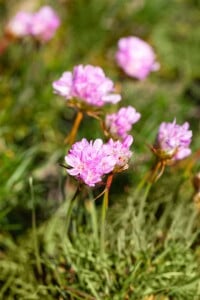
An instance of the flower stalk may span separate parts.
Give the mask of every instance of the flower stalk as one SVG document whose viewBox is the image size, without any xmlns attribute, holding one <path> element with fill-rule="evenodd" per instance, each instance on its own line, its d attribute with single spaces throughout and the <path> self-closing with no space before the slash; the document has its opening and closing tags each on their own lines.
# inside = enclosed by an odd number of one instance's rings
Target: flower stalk
<svg viewBox="0 0 200 300">
<path fill-rule="evenodd" d="M 69 135 L 65 138 L 64 143 L 67 144 L 72 145 L 74 142 L 76 138 L 77 133 L 80 125 L 83 118 L 83 113 L 82 111 L 78 111 L 76 117 L 71 131 Z"/>
<path fill-rule="evenodd" d="M 109 193 L 113 178 L 113 174 L 111 173 L 108 177 L 107 179 L 106 186 L 104 194 L 102 207 L 101 220 L 101 224 L 100 241 L 100 252 L 102 256 L 104 255 L 105 251 L 105 234 L 106 220 L 106 216 L 108 207 L 109 197 Z"/>
<path fill-rule="evenodd" d="M 80 191 L 80 184 L 79 184 L 73 197 L 69 202 L 69 203 L 66 216 L 66 230 L 67 234 L 69 233 L 69 229 L 70 225 L 71 216 L 74 204 L 75 201 Z"/>
<path fill-rule="evenodd" d="M 33 181 L 32 177 L 30 177 L 29 180 L 29 184 L 31 192 L 32 208 L 32 225 L 33 239 L 35 254 L 36 264 L 37 270 L 40 275 L 42 274 L 42 268 L 40 258 L 39 248 L 37 235 L 36 218 L 35 211 L 34 198 Z"/>
<path fill-rule="evenodd" d="M 156 163 L 156 164 L 152 170 L 149 176 L 149 182 L 153 183 L 157 181 L 162 175 L 164 171 L 166 164 L 164 160 L 158 160 Z"/>
</svg>

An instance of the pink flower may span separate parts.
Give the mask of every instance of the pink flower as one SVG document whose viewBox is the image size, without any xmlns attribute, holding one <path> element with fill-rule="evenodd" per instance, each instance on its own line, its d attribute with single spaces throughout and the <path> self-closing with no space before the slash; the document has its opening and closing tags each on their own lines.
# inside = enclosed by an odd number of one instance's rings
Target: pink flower
<svg viewBox="0 0 200 300">
<path fill-rule="evenodd" d="M 129 107 L 124 107 L 120 109 L 117 113 L 109 114 L 106 116 L 105 123 L 106 129 L 113 137 L 120 138 L 125 138 L 130 130 L 131 130 L 133 124 L 134 124 L 139 120 L 141 116 L 140 113 L 136 112 L 135 108 L 131 107 L 133 106 L 127 106 Z"/>
<path fill-rule="evenodd" d="M 49 40 L 54 36 L 55 32 L 59 26 L 60 24 L 60 20 L 58 16 L 50 6 L 44 6 L 37 12 L 33 14 L 33 17 L 31 27 L 31 34 L 36 38 L 41 41 L 45 42 Z"/>
<path fill-rule="evenodd" d="M 138 38 L 133 36 L 128 36 L 130 37 L 121 38 L 118 42 L 118 50 L 116 54 L 116 59 L 119 66 L 123 69 L 125 73 L 132 77 L 142 80 L 146 78 L 151 71 L 155 71 L 159 69 L 159 65 L 155 60 L 155 55 L 153 50 L 151 46 L 149 45 L 144 41 Z"/>
<path fill-rule="evenodd" d="M 104 144 L 101 139 L 97 139 L 94 141 L 89 141 L 89 142 L 85 139 L 75 143 L 72 147 L 69 152 L 65 157 L 65 162 L 71 167 L 67 171 L 70 175 L 75 177 L 83 182 L 87 185 L 91 187 L 98 183 L 102 181 L 103 176 L 112 172 L 118 172 L 123 170 L 128 167 L 128 161 L 132 154 L 129 148 L 133 141 L 133 137 L 129 136 L 123 142 L 117 141 L 113 141 L 111 138 L 108 143 Z"/>
<path fill-rule="evenodd" d="M 173 160 L 180 160 L 190 155 L 191 153 L 191 149 L 189 148 L 191 141 L 192 135 L 192 131 L 187 129 L 189 129 L 189 123 L 186 122 L 182 125 L 178 125 L 175 120 L 174 122 L 170 123 L 164 123 L 166 122 L 161 123 L 158 133 L 157 138 L 155 149 L 159 151 L 161 155 L 161 156 L 169 158 Z"/>
<path fill-rule="evenodd" d="M 88 142 L 86 139 L 82 139 L 80 142 L 76 142 L 72 147 L 68 154 L 65 158 L 66 163 L 72 168 L 67 170 L 70 175 L 75 176 L 78 180 L 82 180 L 86 184 L 89 186 L 93 186 L 97 183 L 102 181 L 102 177 L 106 174 L 110 173 L 113 170 L 115 161 L 111 159 L 105 152 L 103 142 L 100 138 L 93 141 Z"/>
<path fill-rule="evenodd" d="M 9 22 L 6 28 L 6 32 L 16 37 L 32 36 L 39 40 L 43 42 L 45 42 L 52 38 L 56 30 L 59 26 L 60 22 L 59 18 L 52 8 L 48 6 L 43 6 L 39 11 L 35 13 L 21 12 L 17 13 L 15 17 Z"/>
<path fill-rule="evenodd" d="M 72 86 L 72 82 L 73 78 L 72 77 L 72 73 L 70 72 L 64 72 L 60 78 L 59 80 L 53 82 L 53 87 L 55 91 L 55 92 L 64 97 L 69 98 L 70 92 L 71 94 Z"/>
<path fill-rule="evenodd" d="M 90 105 L 100 107 L 107 103 L 116 103 L 121 100 L 121 96 L 118 94 L 113 94 L 114 88 L 114 84 L 110 79 L 106 77 L 103 71 L 100 67 L 95 67 L 91 65 L 82 66 L 84 65 L 79 65 L 73 68 L 73 72 L 64 72 L 60 79 L 54 82 L 53 81 L 53 86 L 55 93 L 65 97 L 67 100 L 75 98 Z"/>
<path fill-rule="evenodd" d="M 30 35 L 31 30 L 32 14 L 27 12 L 18 12 L 9 22 L 7 25 L 6 30 L 7 33 L 14 36 L 15 37 L 20 38 L 25 36 Z"/>
<path fill-rule="evenodd" d="M 111 160 L 115 162 L 114 167 L 114 172 L 120 172 L 128 168 L 128 162 L 131 156 L 132 156 L 132 152 L 130 150 L 130 146 L 131 146 L 133 142 L 133 138 L 131 135 L 127 135 L 123 142 L 119 141 L 115 141 L 112 139 L 109 140 L 107 144 L 105 144 L 104 149 L 104 150 L 108 155 L 111 159 Z"/>
</svg>

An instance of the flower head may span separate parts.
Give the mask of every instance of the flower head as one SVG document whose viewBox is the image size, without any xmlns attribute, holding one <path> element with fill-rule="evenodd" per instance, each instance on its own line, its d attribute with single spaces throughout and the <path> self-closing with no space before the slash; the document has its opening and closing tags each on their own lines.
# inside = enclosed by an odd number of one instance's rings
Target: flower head
<svg viewBox="0 0 200 300">
<path fill-rule="evenodd" d="M 130 150 L 130 146 L 132 145 L 133 141 L 133 137 L 130 135 L 128 135 L 124 140 L 123 142 L 119 141 L 120 140 L 115 141 L 112 139 L 109 140 L 107 144 L 105 144 L 104 149 L 105 151 L 112 160 L 112 161 L 116 162 L 114 164 L 114 172 L 120 172 L 128 168 L 128 162 L 131 156 L 132 156 L 132 152 Z"/>
<path fill-rule="evenodd" d="M 11 19 L 6 28 L 6 32 L 9 34 L 19 38 L 26 36 L 32 36 L 36 39 L 42 42 L 46 42 L 52 38 L 56 30 L 60 24 L 60 22 L 59 18 L 52 8 L 49 6 L 45 6 L 35 13 L 21 12 L 18 13 Z"/>
<path fill-rule="evenodd" d="M 31 27 L 31 34 L 37 39 L 43 42 L 45 42 L 51 39 L 56 31 L 60 24 L 60 20 L 58 16 L 50 6 L 44 6 L 37 12 L 33 14 L 32 22 Z"/>
<path fill-rule="evenodd" d="M 130 37 L 121 38 L 118 42 L 118 49 L 116 55 L 116 60 L 119 66 L 123 69 L 125 73 L 132 77 L 142 80 L 146 78 L 151 71 L 155 71 L 159 69 L 159 64 L 155 60 L 155 55 L 153 50 L 151 46 L 144 41 L 134 36 L 128 36 Z"/>
<path fill-rule="evenodd" d="M 160 125 L 157 137 L 155 148 L 154 148 L 157 155 L 162 159 L 169 159 L 174 161 L 176 160 L 180 160 L 190 155 L 191 153 L 191 149 L 189 148 L 191 141 L 192 136 L 192 132 L 189 128 L 189 123 L 186 122 L 182 125 L 178 125 L 175 120 L 174 122 L 170 123 L 166 123 L 164 122 Z"/>
<path fill-rule="evenodd" d="M 109 114 L 106 116 L 105 123 L 106 129 L 111 135 L 112 136 L 118 138 L 125 138 L 128 134 L 128 133 L 131 129 L 133 124 L 134 124 L 140 119 L 141 115 L 131 106 L 127 106 L 129 107 L 122 107 L 117 113 Z"/>
<path fill-rule="evenodd" d="M 113 94 L 114 88 L 114 84 L 110 79 L 106 77 L 103 71 L 100 67 L 95 67 L 91 65 L 82 66 L 84 65 L 79 65 L 74 68 L 72 72 L 64 72 L 60 79 L 54 82 L 53 83 L 54 92 L 64 97 L 68 100 L 75 98 L 82 102 L 92 106 L 100 107 L 109 102 L 114 103 L 120 102 L 121 98 L 119 94 Z"/>
<path fill-rule="evenodd" d="M 13 36 L 17 38 L 21 38 L 25 36 L 30 35 L 31 31 L 32 14 L 31 13 L 20 11 L 22 12 L 18 12 L 8 23 L 6 27 L 6 31 L 8 34 Z"/>
<path fill-rule="evenodd" d="M 65 158 L 66 163 L 72 168 L 66 171 L 71 175 L 82 181 L 89 186 L 93 186 L 97 183 L 102 181 L 102 176 L 109 173 L 113 170 L 114 162 L 110 158 L 104 151 L 103 142 L 100 138 L 93 141 L 88 142 L 86 139 L 82 139 L 80 142 L 76 142 L 72 147 L 68 154 Z"/>
<path fill-rule="evenodd" d="M 65 157 L 65 162 L 71 167 L 67 171 L 70 175 L 74 176 L 89 186 L 94 186 L 98 183 L 102 181 L 102 177 L 106 174 L 113 172 L 118 172 L 127 168 L 128 166 L 128 161 L 132 154 L 129 148 L 132 143 L 133 139 L 131 136 L 128 136 L 123 143 L 119 141 L 113 141 L 111 138 L 108 143 L 104 144 L 101 139 L 97 139 L 94 141 L 89 141 L 89 142 L 85 139 L 75 143 L 72 147 L 69 152 Z"/>
</svg>

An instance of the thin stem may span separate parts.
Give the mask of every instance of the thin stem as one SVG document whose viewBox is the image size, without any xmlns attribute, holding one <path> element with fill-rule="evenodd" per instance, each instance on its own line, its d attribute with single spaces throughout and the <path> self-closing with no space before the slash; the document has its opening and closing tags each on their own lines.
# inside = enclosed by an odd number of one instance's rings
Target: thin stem
<svg viewBox="0 0 200 300">
<path fill-rule="evenodd" d="M 95 205 L 95 199 L 93 199 L 92 194 L 93 193 L 89 192 L 90 198 L 90 210 L 89 210 L 91 215 L 91 219 L 93 234 L 95 242 L 96 243 L 98 243 L 99 238 L 98 237 L 98 226 L 97 217 Z"/>
<path fill-rule="evenodd" d="M 100 245 L 101 255 L 103 255 L 105 251 L 105 224 L 106 214 L 108 206 L 108 197 L 109 191 L 110 190 L 106 189 L 104 195 L 102 207 L 101 224 L 101 228 L 100 241 Z"/>
<path fill-rule="evenodd" d="M 142 235 L 137 234 L 143 230 L 144 229 L 142 229 L 145 224 L 145 216 L 146 218 L 145 211 L 146 201 L 149 194 L 149 192 L 152 186 L 152 182 L 148 182 L 146 186 L 146 188 L 143 195 L 141 195 L 140 200 L 139 209 L 137 219 L 137 228 L 136 233 L 138 238 L 138 242 L 140 249 L 140 250 L 144 251 L 146 247 L 145 244 L 145 242 L 146 238 Z"/>
<path fill-rule="evenodd" d="M 103 132 L 106 138 L 108 138 L 110 134 L 106 128 L 105 122 L 101 119 L 98 121 L 100 121 L 100 125 Z"/>
<path fill-rule="evenodd" d="M 72 145 L 74 143 L 77 133 L 78 130 L 81 122 L 83 118 L 83 113 L 82 111 L 78 111 L 76 117 L 71 131 L 69 135 L 65 138 L 64 143 L 67 144 Z"/>
<path fill-rule="evenodd" d="M 140 181 L 135 191 L 135 195 L 138 196 L 139 193 L 147 181 L 153 183 L 157 181 L 162 175 L 164 171 L 165 167 L 165 165 L 164 161 L 157 161 L 155 166 L 151 171 L 144 175 L 143 179 Z"/>
<path fill-rule="evenodd" d="M 42 274 L 42 269 L 40 259 L 39 249 L 37 235 L 36 219 L 35 210 L 34 201 L 34 197 L 33 180 L 31 176 L 29 179 L 29 183 L 31 192 L 32 210 L 32 224 L 33 238 L 35 253 L 36 264 L 37 270 L 40 275 Z"/>
<path fill-rule="evenodd" d="M 150 190 L 152 186 L 152 183 L 150 182 L 148 182 L 143 196 L 141 198 L 140 203 L 138 216 L 139 224 L 142 224 L 142 221 L 144 221 L 144 210 L 146 202 L 146 200 L 148 196 Z"/>
<path fill-rule="evenodd" d="M 190 247 L 192 243 L 194 238 L 193 228 L 196 218 L 198 214 L 198 211 L 196 210 L 194 210 L 190 217 L 188 221 L 188 223 L 187 227 L 186 227 L 184 232 L 185 232 L 184 234 L 187 239 L 188 243 L 188 244 Z"/>
<path fill-rule="evenodd" d="M 102 192 L 95 197 L 94 200 L 95 201 L 100 198 L 100 197 L 104 195 L 106 188 L 102 191 Z"/>
<path fill-rule="evenodd" d="M 68 234 L 70 223 L 71 216 L 73 208 L 74 202 L 80 191 L 80 185 L 78 185 L 77 189 L 73 197 L 69 202 L 69 205 L 67 210 L 66 219 L 66 230 L 67 234 Z"/>
<path fill-rule="evenodd" d="M 135 195 L 138 196 L 138 195 L 145 184 L 148 180 L 149 176 L 149 172 L 146 174 L 145 174 L 141 181 L 139 183 L 135 190 Z"/>
<path fill-rule="evenodd" d="M 161 160 L 157 161 L 155 166 L 151 172 L 149 177 L 149 181 L 153 183 L 157 181 L 162 175 L 165 169 L 166 163 L 164 160 Z"/>
<path fill-rule="evenodd" d="M 102 256 L 104 255 L 105 251 L 105 228 L 106 222 L 105 224 L 106 219 L 106 215 L 108 206 L 109 197 L 109 193 L 113 178 L 113 174 L 110 174 L 107 179 L 105 192 L 104 194 L 102 207 L 101 222 L 100 242 L 100 251 Z"/>
</svg>

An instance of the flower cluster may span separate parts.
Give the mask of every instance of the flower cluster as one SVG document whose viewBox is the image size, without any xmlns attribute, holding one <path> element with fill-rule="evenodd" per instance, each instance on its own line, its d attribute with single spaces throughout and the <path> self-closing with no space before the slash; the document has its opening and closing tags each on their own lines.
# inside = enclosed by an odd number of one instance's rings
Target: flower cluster
<svg viewBox="0 0 200 300">
<path fill-rule="evenodd" d="M 131 106 L 127 106 L 129 107 L 123 107 L 116 113 L 106 115 L 105 121 L 105 125 L 106 129 L 109 133 L 109 134 L 115 138 L 120 138 L 124 139 L 127 135 L 128 133 L 131 129 L 133 124 L 134 124 L 140 119 L 141 115 Z"/>
<path fill-rule="evenodd" d="M 6 30 L 7 34 L 19 38 L 27 36 L 32 36 L 36 39 L 42 42 L 45 42 L 51 39 L 56 31 L 60 24 L 60 20 L 58 16 L 51 7 L 47 6 L 45 6 L 35 13 L 23 12 L 19 12 L 11 19 L 7 25 Z"/>
<path fill-rule="evenodd" d="M 117 104 L 121 99 L 121 95 L 114 93 L 114 85 L 112 80 L 105 76 L 104 72 L 100 67 L 89 65 L 78 65 L 73 68 L 72 72 L 64 72 L 60 78 L 53 82 L 53 88 L 55 93 L 65 98 L 67 101 L 68 106 L 76 108 L 78 112 L 70 134 L 67 138 L 68 143 L 73 144 L 71 148 L 65 158 L 68 173 L 87 185 L 92 187 L 101 182 L 104 176 L 108 174 L 108 180 L 114 174 L 122 171 L 128 168 L 128 163 L 132 154 L 130 147 L 133 142 L 133 137 L 129 135 L 132 125 L 136 123 L 141 117 L 140 113 L 136 111 L 134 107 L 130 106 L 121 108 L 115 113 L 106 115 L 104 123 L 98 114 L 102 106 L 107 103 Z M 157 180 L 162 174 L 166 165 L 173 161 L 182 159 L 186 157 L 191 153 L 190 146 L 192 135 L 187 122 L 182 125 L 177 125 L 175 120 L 173 123 L 161 123 L 155 145 L 151 148 L 158 158 L 158 162 L 152 174 L 152 180 Z M 143 79 L 152 71 L 158 69 L 159 65 L 155 61 L 155 55 L 152 48 L 148 44 L 136 37 L 127 37 L 119 40 L 119 48 L 116 57 L 118 63 L 124 70 L 129 75 L 139 79 Z M 95 117 L 100 121 L 106 135 L 110 137 L 106 144 L 100 138 L 93 141 L 87 141 L 84 137 L 81 141 L 73 143 L 78 129 L 84 113 Z"/>
<path fill-rule="evenodd" d="M 128 161 L 132 154 L 132 153 L 129 149 L 134 139 L 130 136 L 122 143 L 119 141 L 113 141 L 111 138 L 108 143 L 104 144 L 101 139 L 97 139 L 89 142 L 85 139 L 75 143 L 70 150 L 67 156 L 65 156 L 65 161 L 71 168 L 67 169 L 67 171 L 70 175 L 74 176 L 89 186 L 93 186 L 97 183 L 101 182 L 104 175 L 113 172 L 117 172 L 124 169 L 128 167 Z"/>
<path fill-rule="evenodd" d="M 91 65 L 82 66 L 84 65 L 75 66 L 72 72 L 64 72 L 60 79 L 54 82 L 53 83 L 54 92 L 64 97 L 68 100 L 73 99 L 78 99 L 79 103 L 82 102 L 92 106 L 100 107 L 107 103 L 118 103 L 121 99 L 121 95 L 113 93 L 114 89 L 113 81 L 106 77 L 103 71 L 100 67 L 96 67 Z"/>
<path fill-rule="evenodd" d="M 146 78 L 151 71 L 155 71 L 159 69 L 159 64 L 155 60 L 155 55 L 153 50 L 151 46 L 142 40 L 137 37 L 129 36 L 130 37 L 121 38 L 118 42 L 118 49 L 116 55 L 116 60 L 118 64 L 124 71 L 128 75 L 137 79 L 142 80 Z"/>
<path fill-rule="evenodd" d="M 189 148 L 191 141 L 192 136 L 192 132 L 189 128 L 189 125 L 186 121 L 183 125 L 179 125 L 175 123 L 177 122 L 175 121 L 171 123 L 166 123 L 164 122 L 160 125 L 157 137 L 155 148 L 155 152 L 158 156 L 160 158 L 164 160 L 167 159 L 174 161 L 176 160 L 180 160 L 190 155 L 191 153 L 191 149 Z"/>
</svg>

